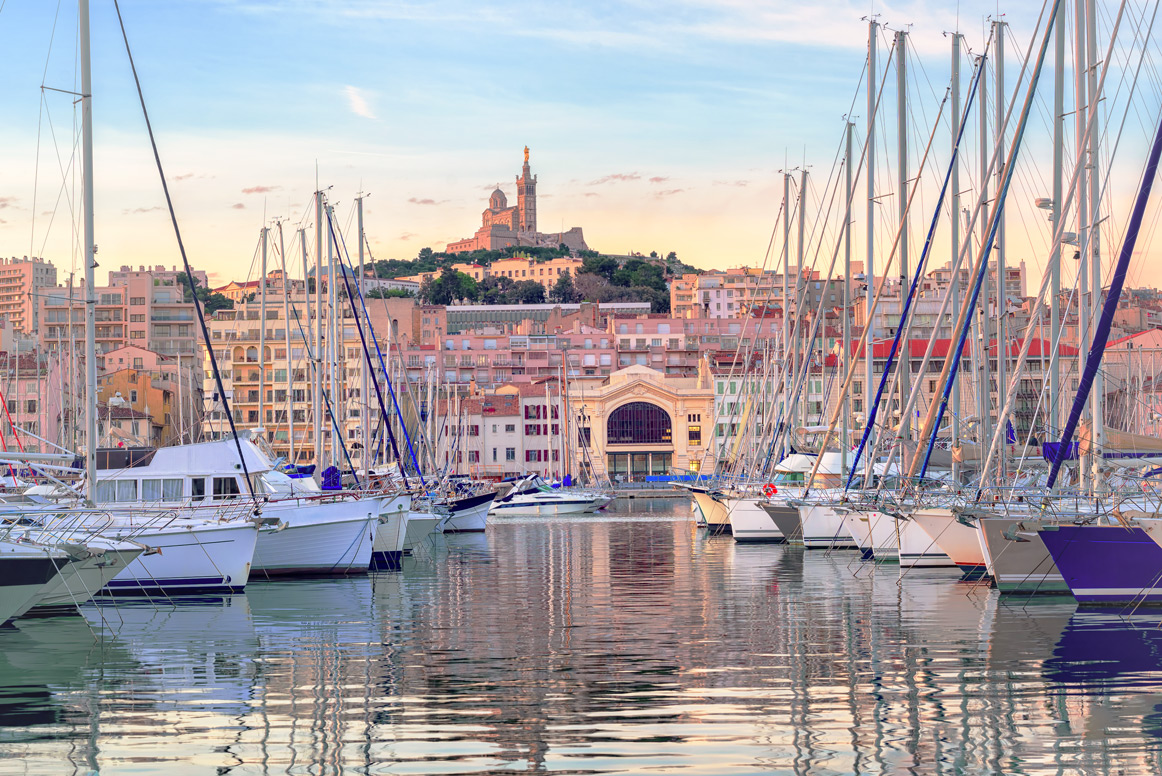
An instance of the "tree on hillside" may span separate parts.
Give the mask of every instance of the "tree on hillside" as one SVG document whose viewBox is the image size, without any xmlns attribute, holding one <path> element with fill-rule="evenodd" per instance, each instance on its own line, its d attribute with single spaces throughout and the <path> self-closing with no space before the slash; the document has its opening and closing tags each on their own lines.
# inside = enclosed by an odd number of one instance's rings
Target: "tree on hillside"
<svg viewBox="0 0 1162 776">
<path fill-rule="evenodd" d="M 549 294 L 550 301 L 565 304 L 570 304 L 577 301 L 577 293 L 574 284 L 572 275 L 569 270 L 565 270 L 558 278 Z"/>
<path fill-rule="evenodd" d="M 619 270 L 619 262 L 615 258 L 596 255 L 585 257 L 579 272 L 597 275 L 605 278 L 612 281 L 613 275 Z"/>
<path fill-rule="evenodd" d="M 444 267 L 438 277 L 434 279 L 430 277 L 425 278 L 420 288 L 419 297 L 425 304 L 440 305 L 448 305 L 459 300 L 474 301 L 477 297 L 477 283 L 473 278 L 450 267 Z"/>
<path fill-rule="evenodd" d="M 516 304 L 541 304 L 545 302 L 545 298 L 544 287 L 536 281 L 529 280 L 527 281 L 519 281 L 515 283 L 512 289 L 512 293 L 514 300 L 509 303 Z"/>
</svg>

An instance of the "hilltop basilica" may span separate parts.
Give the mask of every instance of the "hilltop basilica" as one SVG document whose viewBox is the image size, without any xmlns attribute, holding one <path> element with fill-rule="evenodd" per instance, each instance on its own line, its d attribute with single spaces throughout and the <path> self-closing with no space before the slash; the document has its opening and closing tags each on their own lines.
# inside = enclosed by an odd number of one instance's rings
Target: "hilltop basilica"
<svg viewBox="0 0 1162 776">
<path fill-rule="evenodd" d="M 510 207 L 505 194 L 498 186 L 489 197 L 488 208 L 482 213 L 482 224 L 473 237 L 447 244 L 446 251 L 450 253 L 470 252 L 476 250 L 499 250 L 509 246 L 554 247 L 563 244 L 575 252 L 588 249 L 580 227 L 573 227 L 567 231 L 555 233 L 542 233 L 537 231 L 536 201 L 537 177 L 530 172 L 528 146 L 524 150 L 524 161 L 521 175 L 516 178 L 517 202 L 516 207 Z"/>
</svg>

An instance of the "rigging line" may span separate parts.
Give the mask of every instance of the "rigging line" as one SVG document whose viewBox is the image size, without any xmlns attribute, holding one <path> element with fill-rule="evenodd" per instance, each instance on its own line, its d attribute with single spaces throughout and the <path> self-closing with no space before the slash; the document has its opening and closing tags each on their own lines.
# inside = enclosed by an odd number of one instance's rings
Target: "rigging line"
<svg viewBox="0 0 1162 776">
<path fill-rule="evenodd" d="M 375 346 L 380 368 L 389 391 L 396 413 L 400 420 L 400 427 L 403 432 L 409 453 L 422 486 L 426 489 L 427 485 L 420 466 L 395 392 L 391 381 L 389 372 L 373 329 L 371 329 L 372 341 Z M 370 327 L 370 316 L 362 292 L 359 297 L 361 307 Z M 392 434 L 393 451 L 395 451 L 397 462 L 400 462 L 400 471 L 402 475 L 404 470 L 401 458 L 395 446 L 394 434 Z M 350 265 L 350 253 L 347 249 L 340 232 L 339 240 L 343 253 L 347 255 L 347 261 Z M 405 371 L 404 375 L 405 383 L 408 387 L 410 396 L 410 382 Z M 385 312 L 388 310 L 386 296 L 383 300 Z M 389 313 L 388 318 L 389 337 L 391 328 L 390 324 L 391 318 Z M 430 439 L 424 441 L 430 446 Z M 416 402 L 413 397 L 413 404 Z M 417 407 L 417 417 L 419 416 Z M 404 479 L 406 485 L 406 475 Z"/>
<path fill-rule="evenodd" d="M 342 249 L 338 257 L 341 261 L 346 254 L 346 263 L 342 268 L 344 286 L 355 318 L 356 328 L 358 332 L 367 368 L 374 370 L 363 327 L 358 318 L 358 310 L 356 306 L 349 279 L 350 256 L 343 242 Z M 381 413 L 382 419 L 387 429 L 393 451 L 398 462 L 400 458 L 394 434 L 390 426 L 390 417 L 385 406 L 380 385 L 378 379 L 372 379 Z M 334 225 L 329 217 L 328 224 L 332 239 L 336 239 Z M 404 467 L 400 467 L 400 472 L 403 478 L 405 489 L 407 486 L 407 479 Z M 367 476 L 370 477 L 370 463 L 366 463 Z M 367 326 L 371 330 L 371 322 L 368 315 L 367 320 Z M 368 454 L 364 450 L 364 459 Z M 361 419 L 366 422 L 366 418 Z"/>
<path fill-rule="evenodd" d="M 132 55 L 118 0 L 113 0 L 118 19 L 152 149 L 171 220 L 187 277 L 191 288 L 195 287 L 193 272 L 189 263 L 177 220 L 145 102 L 144 95 Z M 260 502 L 252 481 L 232 413 L 230 411 L 221 374 L 214 351 L 202 304 L 194 293 L 192 302 L 195 308 L 216 383 L 224 405 L 248 492 L 254 504 L 254 510 L 256 514 L 260 511 Z"/>
</svg>

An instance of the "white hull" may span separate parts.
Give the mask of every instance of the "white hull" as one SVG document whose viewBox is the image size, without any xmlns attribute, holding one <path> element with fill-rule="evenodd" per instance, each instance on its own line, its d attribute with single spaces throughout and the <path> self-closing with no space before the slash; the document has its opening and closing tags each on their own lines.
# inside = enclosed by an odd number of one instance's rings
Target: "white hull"
<svg viewBox="0 0 1162 776">
<path fill-rule="evenodd" d="M 455 510 L 439 524 L 437 530 L 443 533 L 484 532 L 486 528 L 487 518 L 493 504 L 495 496 L 481 500 L 478 504 L 468 508 Z"/>
<path fill-rule="evenodd" d="M 693 497 L 711 534 L 730 533 L 732 529 L 728 510 L 725 504 L 712 497 L 709 493 L 702 491 L 693 491 Z"/>
<path fill-rule="evenodd" d="M 3 574 L 0 578 L 0 624 L 27 612 L 52 585 L 60 578 L 61 570 L 70 564 L 70 559 L 60 550 L 28 544 L 19 544 L 13 541 L 0 540 L 0 570 Z"/>
<path fill-rule="evenodd" d="M 143 549 L 124 544 L 115 549 L 106 549 L 103 553 L 70 565 L 42 591 L 31 611 L 46 611 L 56 608 L 70 608 L 86 602 L 100 591 L 142 553 Z"/>
<path fill-rule="evenodd" d="M 380 504 L 377 499 L 364 499 L 323 503 L 311 500 L 297 500 L 270 503 L 263 511 L 263 517 L 279 519 L 278 527 L 263 527 L 259 534 L 253 557 L 252 572 L 259 578 L 276 575 L 364 573 L 369 569 Z"/>
<path fill-rule="evenodd" d="M 854 512 L 845 513 L 844 520 L 844 525 L 863 554 L 865 559 L 874 557 L 871 546 L 870 521 L 869 514 L 876 513 Z"/>
<path fill-rule="evenodd" d="M 1020 593 L 1024 594 L 1069 592 L 1069 587 L 1057 568 L 1037 531 L 1022 531 L 1019 536 L 1026 541 L 1013 541 L 1004 537 L 1004 532 L 1021 520 L 1013 518 L 985 518 L 979 520 L 979 539 L 989 574 L 1000 593 Z"/>
<path fill-rule="evenodd" d="M 381 499 L 379 518 L 372 549 L 371 570 L 398 570 L 401 566 L 405 543 L 407 518 L 412 496 L 405 494 Z"/>
<path fill-rule="evenodd" d="M 515 516 L 538 516 L 545 517 L 578 514 L 594 511 L 592 498 L 551 497 L 532 496 L 516 496 L 510 501 L 494 502 L 490 514 L 500 517 Z M 545 494 L 553 497 L 556 494 Z"/>
<path fill-rule="evenodd" d="M 896 520 L 899 538 L 899 561 L 902 568 L 923 567 L 952 567 L 956 565 L 918 523 L 910 519 Z"/>
<path fill-rule="evenodd" d="M 115 594 L 170 594 L 218 592 L 241 592 L 247 583 L 259 532 L 256 524 L 247 521 L 217 524 L 197 523 L 158 529 L 118 529 L 112 526 L 103 532 L 107 537 L 117 539 L 121 535 L 160 550 L 157 554 L 141 555 L 115 576 L 105 588 L 105 592 Z"/>
<path fill-rule="evenodd" d="M 406 520 L 406 528 L 403 549 L 405 553 L 409 553 L 425 542 L 428 537 L 434 532 L 438 523 L 442 520 L 442 516 L 434 513 L 412 511 L 408 513 Z"/>
<path fill-rule="evenodd" d="M 804 547 L 810 548 L 853 548 L 857 546 L 844 524 L 844 516 L 831 506 L 822 504 L 799 505 Z"/>
<path fill-rule="evenodd" d="M 736 542 L 781 542 L 785 538 L 768 513 L 759 506 L 759 498 L 724 498 L 732 535 Z"/>
<path fill-rule="evenodd" d="M 950 509 L 935 508 L 916 510 L 911 517 L 949 558 L 968 575 L 979 576 L 985 572 L 985 560 L 979 537 L 979 529 L 959 523 Z"/>
<path fill-rule="evenodd" d="M 878 511 L 868 512 L 868 526 L 871 542 L 871 549 L 874 559 L 878 562 L 899 562 L 899 539 L 897 519 Z"/>
</svg>

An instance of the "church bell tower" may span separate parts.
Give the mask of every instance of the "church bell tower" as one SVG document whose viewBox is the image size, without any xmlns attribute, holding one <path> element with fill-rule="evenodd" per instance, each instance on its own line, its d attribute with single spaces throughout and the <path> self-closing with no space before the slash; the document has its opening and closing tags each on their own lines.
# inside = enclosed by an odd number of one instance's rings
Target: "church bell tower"
<svg viewBox="0 0 1162 776">
<path fill-rule="evenodd" d="M 523 232 L 533 232 L 537 231 L 536 214 L 536 187 L 537 181 L 536 176 L 530 174 L 529 151 L 527 145 L 524 149 L 524 159 L 521 176 L 516 178 L 517 194 L 517 207 L 519 219 L 519 230 Z"/>
</svg>

